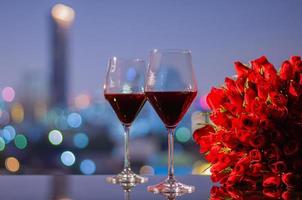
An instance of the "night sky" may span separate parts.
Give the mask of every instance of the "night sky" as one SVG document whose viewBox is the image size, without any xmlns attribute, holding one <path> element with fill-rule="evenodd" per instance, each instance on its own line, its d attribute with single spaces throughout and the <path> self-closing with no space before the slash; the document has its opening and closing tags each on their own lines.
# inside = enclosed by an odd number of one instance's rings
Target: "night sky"
<svg viewBox="0 0 302 200">
<path fill-rule="evenodd" d="M 92 93 L 101 87 L 104 81 L 108 56 L 137 57 L 148 58 L 149 51 L 154 48 L 183 48 L 192 50 L 193 57 L 200 94 L 204 93 L 209 90 L 211 86 L 221 84 L 226 76 L 234 75 L 233 63 L 236 59 L 246 62 L 266 54 L 270 60 L 279 67 L 282 60 L 286 59 L 291 55 L 301 55 L 302 47 L 302 27 L 301 23 L 302 15 L 302 0 L 286 0 L 220 1 L 182 0 L 138 0 L 134 1 L 116 0 L 72 0 L 66 1 L 44 0 L 0 0 L 0 89 L 6 86 L 12 86 L 18 89 L 27 81 L 27 74 L 33 74 L 38 83 L 47 85 L 50 68 L 50 11 L 52 6 L 59 2 L 72 6 L 76 12 L 76 18 L 70 32 L 70 95 L 85 92 Z"/>
</svg>

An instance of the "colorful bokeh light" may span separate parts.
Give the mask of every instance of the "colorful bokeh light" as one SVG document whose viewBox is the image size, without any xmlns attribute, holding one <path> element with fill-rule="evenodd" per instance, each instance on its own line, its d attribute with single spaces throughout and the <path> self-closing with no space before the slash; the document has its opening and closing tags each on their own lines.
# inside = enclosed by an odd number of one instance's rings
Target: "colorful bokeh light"
<svg viewBox="0 0 302 200">
<path fill-rule="evenodd" d="M 185 127 L 181 127 L 177 129 L 176 132 L 176 139 L 180 142 L 184 143 L 189 141 L 191 138 L 191 133 L 190 129 L 189 129 Z"/>
<path fill-rule="evenodd" d="M 21 150 L 26 148 L 27 146 L 27 139 L 24 135 L 20 134 L 16 135 L 14 142 L 16 147 L 19 149 L 21 149 Z"/>
<path fill-rule="evenodd" d="M 5 162 L 6 169 L 11 172 L 17 172 L 20 168 L 20 164 L 18 160 L 19 159 L 17 159 L 14 157 L 10 157 L 6 159 Z"/>
<path fill-rule="evenodd" d="M 0 138 L 0 151 L 3 151 L 5 149 L 5 145 L 6 145 L 5 141 L 1 136 Z"/>
<path fill-rule="evenodd" d="M 69 126 L 73 128 L 77 128 L 81 126 L 82 122 L 82 118 L 80 114 L 73 112 L 75 113 L 70 113 L 67 118 L 67 122 Z"/>
<path fill-rule="evenodd" d="M 54 145 L 58 145 L 62 143 L 63 139 L 63 137 L 62 133 L 58 130 L 53 130 L 49 132 L 48 137 L 50 143 Z"/>
<path fill-rule="evenodd" d="M 84 133 L 78 133 L 74 135 L 73 139 L 74 145 L 78 148 L 82 149 L 86 147 L 87 147 L 87 146 L 89 142 L 89 140 L 88 136 Z"/>
<path fill-rule="evenodd" d="M 61 162 L 66 166 L 71 166 L 75 163 L 75 159 L 76 159 L 74 154 L 70 151 L 64 151 L 61 155 Z"/>
<path fill-rule="evenodd" d="M 88 175 L 94 174 L 96 170 L 96 166 L 94 162 L 95 161 L 93 161 L 89 159 L 86 159 L 82 161 L 80 165 L 80 169 L 83 174 Z"/>
<path fill-rule="evenodd" d="M 5 87 L 2 91 L 2 97 L 4 101 L 8 102 L 12 102 L 14 100 L 15 96 L 15 90 L 11 87 Z"/>
</svg>

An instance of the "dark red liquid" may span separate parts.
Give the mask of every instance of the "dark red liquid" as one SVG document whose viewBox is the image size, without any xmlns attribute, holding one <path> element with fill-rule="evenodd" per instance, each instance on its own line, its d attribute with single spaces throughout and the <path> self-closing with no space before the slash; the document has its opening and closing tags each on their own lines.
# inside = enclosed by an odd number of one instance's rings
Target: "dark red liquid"
<svg viewBox="0 0 302 200">
<path fill-rule="evenodd" d="M 118 117 L 121 122 L 126 125 L 130 125 L 134 120 L 143 106 L 146 100 L 145 94 L 144 93 L 126 94 L 119 93 L 117 94 L 106 94 L 104 95 L 111 105 Z"/>
<path fill-rule="evenodd" d="M 170 91 L 168 92 L 145 92 L 146 95 L 149 101 L 159 116 L 166 126 L 166 127 L 171 128 L 175 127 L 183 117 L 187 111 L 197 94 L 197 91 Z"/>
</svg>

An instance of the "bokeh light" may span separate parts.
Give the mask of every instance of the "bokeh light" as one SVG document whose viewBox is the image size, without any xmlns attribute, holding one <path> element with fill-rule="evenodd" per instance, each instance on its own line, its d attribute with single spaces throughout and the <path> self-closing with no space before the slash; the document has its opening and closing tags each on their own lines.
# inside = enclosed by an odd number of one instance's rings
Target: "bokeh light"
<svg viewBox="0 0 302 200">
<path fill-rule="evenodd" d="M 87 135 L 83 133 L 78 133 L 74 135 L 73 139 L 74 145 L 78 148 L 82 149 L 86 147 L 87 147 L 88 143 L 89 143 L 89 139 Z"/>
<path fill-rule="evenodd" d="M 4 101 L 8 102 L 12 102 L 14 100 L 15 96 L 15 90 L 11 87 L 5 87 L 2 91 L 2 97 Z"/>
<path fill-rule="evenodd" d="M 201 96 L 200 97 L 199 102 L 200 106 L 203 111 L 209 111 L 210 109 L 208 105 L 206 100 L 207 96 L 208 95 L 203 95 Z"/>
<path fill-rule="evenodd" d="M 89 95 L 85 94 L 79 94 L 77 97 L 76 95 L 75 102 L 74 101 L 76 108 L 80 109 L 84 109 L 88 107 L 90 104 L 91 100 Z"/>
<path fill-rule="evenodd" d="M 19 103 L 15 103 L 12 107 L 11 110 L 11 114 L 12 120 L 16 123 L 21 123 L 24 119 L 24 110 L 23 106 Z"/>
<path fill-rule="evenodd" d="M 64 151 L 61 155 L 61 162 L 66 166 L 71 166 L 75 163 L 75 159 L 76 159 L 74 154 L 70 151 Z"/>
<path fill-rule="evenodd" d="M 1 137 L 0 138 L 0 151 L 3 151 L 5 148 L 5 144 L 6 144 L 4 139 Z"/>
<path fill-rule="evenodd" d="M 76 113 L 70 113 L 67 118 L 67 122 L 69 126 L 73 128 L 77 128 L 81 126 L 82 120 L 82 118 L 80 114 Z"/>
<path fill-rule="evenodd" d="M 62 143 L 63 139 L 63 137 L 62 133 L 58 130 L 53 130 L 49 132 L 48 137 L 50 143 L 54 145 L 58 145 Z"/>
<path fill-rule="evenodd" d="M 176 132 L 176 139 L 180 142 L 184 143 L 189 141 L 191 137 L 191 134 L 190 129 L 189 129 L 185 127 L 181 127 L 177 129 Z"/>
<path fill-rule="evenodd" d="M 196 161 L 193 165 L 192 174 L 195 175 L 211 175 L 210 169 L 211 165 L 211 164 L 201 160 Z"/>
<path fill-rule="evenodd" d="M 0 121 L 0 125 L 4 125 L 8 124 L 10 120 L 10 116 L 8 112 L 4 110 L 2 112 L 1 110 Z"/>
<path fill-rule="evenodd" d="M 16 147 L 19 149 L 25 149 L 27 145 L 27 139 L 24 135 L 20 134 L 16 135 L 14 142 Z"/>
<path fill-rule="evenodd" d="M 6 159 L 5 162 L 6 169 L 11 172 L 17 172 L 20 168 L 20 164 L 18 160 L 19 159 L 17 159 L 14 157 L 10 157 Z"/>
<path fill-rule="evenodd" d="M 86 159 L 82 161 L 80 165 L 80 170 L 83 174 L 87 175 L 91 175 L 91 174 L 95 173 L 96 169 L 96 165 L 95 165 L 94 161 L 90 160 L 91 159 Z"/>
<path fill-rule="evenodd" d="M 139 172 L 141 175 L 154 175 L 155 173 L 155 172 L 152 166 L 144 165 L 146 166 L 141 167 L 141 168 Z"/>
<path fill-rule="evenodd" d="M 59 23 L 64 26 L 69 26 L 74 19 L 75 17 L 75 11 L 70 7 L 66 5 L 62 4 L 57 4 L 52 8 L 51 12 L 54 19 Z"/>
<path fill-rule="evenodd" d="M 16 136 L 16 132 L 14 127 L 10 125 L 8 125 L 3 128 L 1 136 L 2 136 L 6 143 L 8 143 L 13 140 L 14 140 L 15 136 Z"/>
</svg>

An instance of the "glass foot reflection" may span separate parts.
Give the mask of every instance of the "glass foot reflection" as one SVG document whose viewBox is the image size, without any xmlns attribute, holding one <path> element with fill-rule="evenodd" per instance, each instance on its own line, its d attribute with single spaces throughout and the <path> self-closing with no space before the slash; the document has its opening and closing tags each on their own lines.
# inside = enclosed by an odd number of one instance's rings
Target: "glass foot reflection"
<svg viewBox="0 0 302 200">
<path fill-rule="evenodd" d="M 107 182 L 115 184 L 127 183 L 131 183 L 135 184 L 144 183 L 148 181 L 148 178 L 143 177 L 138 175 L 131 171 L 131 169 L 124 169 L 124 170 L 115 176 L 109 177 L 106 178 Z"/>
<path fill-rule="evenodd" d="M 181 183 L 174 178 L 167 178 L 167 179 L 160 183 L 152 186 L 148 186 L 148 190 L 149 192 L 158 193 L 163 195 L 167 197 L 172 196 L 175 198 L 176 196 L 180 196 L 185 194 L 194 192 L 195 188 L 194 186 L 184 185 L 186 184 Z"/>
</svg>

